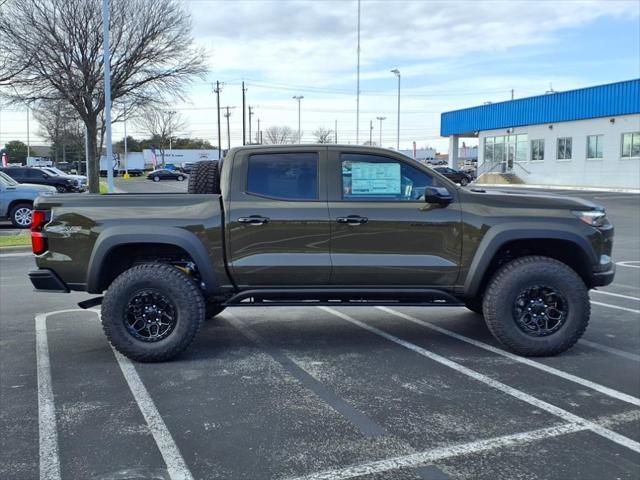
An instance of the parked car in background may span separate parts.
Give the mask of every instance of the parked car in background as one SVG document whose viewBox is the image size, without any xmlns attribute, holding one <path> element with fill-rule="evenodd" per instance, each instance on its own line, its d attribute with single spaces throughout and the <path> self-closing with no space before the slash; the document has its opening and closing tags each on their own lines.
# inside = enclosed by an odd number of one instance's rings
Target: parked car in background
<svg viewBox="0 0 640 480">
<path fill-rule="evenodd" d="M 178 171 L 174 171 L 166 169 L 158 169 L 151 172 L 147 175 L 147 179 L 152 180 L 155 182 L 158 182 L 162 180 L 174 180 L 181 181 L 185 180 L 186 176 L 184 173 Z"/>
<path fill-rule="evenodd" d="M 31 226 L 33 201 L 40 195 L 51 195 L 56 193 L 56 189 L 53 187 L 31 184 L 21 184 L 17 182 L 12 178 L 4 173 L 0 172 L 0 219 L 8 218 L 16 228 L 28 228 Z"/>
<path fill-rule="evenodd" d="M 473 178 L 470 174 L 448 167 L 434 167 L 433 169 L 444 176 L 450 180 L 463 186 L 465 186 L 473 180 Z"/>
<path fill-rule="evenodd" d="M 51 174 L 66 177 L 64 176 L 74 179 L 78 181 L 78 188 L 81 192 L 87 189 L 87 176 L 81 175 L 71 174 L 63 171 L 56 167 L 40 167 L 40 169 Z"/>
<path fill-rule="evenodd" d="M 182 168 L 183 173 L 185 173 L 190 174 L 193 168 L 194 164 L 195 163 L 185 163 Z"/>
<path fill-rule="evenodd" d="M 28 167 L 8 167 L 0 169 L 4 173 L 15 180 L 19 183 L 24 183 L 50 186 L 55 187 L 59 193 L 63 193 L 79 191 L 79 182 L 76 180 L 67 176 L 54 175 L 45 171 L 40 168 Z"/>
</svg>

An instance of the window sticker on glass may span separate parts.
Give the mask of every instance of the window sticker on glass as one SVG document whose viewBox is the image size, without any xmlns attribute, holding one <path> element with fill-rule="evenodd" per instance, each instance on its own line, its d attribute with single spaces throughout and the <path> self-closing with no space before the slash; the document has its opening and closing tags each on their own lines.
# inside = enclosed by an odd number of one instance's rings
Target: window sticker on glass
<svg viewBox="0 0 640 480">
<path fill-rule="evenodd" d="M 354 162 L 351 169 L 352 177 L 351 193 L 354 195 L 396 195 L 401 193 L 401 176 L 399 163 L 368 163 Z"/>
</svg>

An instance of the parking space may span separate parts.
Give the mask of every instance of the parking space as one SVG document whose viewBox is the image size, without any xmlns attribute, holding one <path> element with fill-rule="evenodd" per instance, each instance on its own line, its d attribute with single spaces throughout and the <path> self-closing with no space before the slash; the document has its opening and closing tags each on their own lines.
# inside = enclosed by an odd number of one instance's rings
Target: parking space
<svg viewBox="0 0 640 480">
<path fill-rule="evenodd" d="M 522 358 L 503 351 L 486 329 L 481 317 L 463 308 L 372 307 L 234 308 L 207 322 L 190 349 L 176 361 L 159 364 L 134 364 L 113 351 L 102 333 L 98 313 L 73 308 L 86 294 L 32 294 L 26 274 L 34 265 L 28 253 L 0 253 L 0 479 L 47 478 L 152 479 L 503 479 L 526 478 L 637 479 L 640 465 L 640 270 L 631 263 L 619 265 L 614 285 L 591 293 L 592 320 L 583 339 L 565 354 L 551 358 Z M 638 196 L 596 193 L 578 194 L 605 204 L 617 230 L 614 258 L 619 262 L 640 261 Z M 170 184 L 135 181 L 126 182 L 127 190 L 168 191 Z"/>
</svg>

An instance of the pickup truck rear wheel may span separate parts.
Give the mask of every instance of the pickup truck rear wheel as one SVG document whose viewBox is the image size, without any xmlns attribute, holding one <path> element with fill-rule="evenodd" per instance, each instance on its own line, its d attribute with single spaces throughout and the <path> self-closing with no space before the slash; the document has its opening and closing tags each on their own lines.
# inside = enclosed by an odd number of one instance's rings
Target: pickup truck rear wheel
<svg viewBox="0 0 640 480">
<path fill-rule="evenodd" d="M 186 349 L 192 341 L 203 323 L 205 312 L 205 301 L 196 283 L 185 273 L 170 265 L 162 264 L 143 264 L 127 270 L 115 279 L 106 292 L 102 305 L 102 323 L 104 331 L 111 344 L 121 353 L 131 359 L 141 362 L 156 362 L 170 360 Z"/>
<path fill-rule="evenodd" d="M 540 256 L 529 256 L 516 259 L 503 266 L 493 277 L 484 295 L 483 310 L 486 323 L 493 335 L 510 350 L 518 354 L 528 356 L 551 356 L 565 351 L 575 344 L 583 334 L 588 324 L 590 315 L 590 304 L 588 290 L 580 276 L 566 264 L 551 258 Z"/>
<path fill-rule="evenodd" d="M 220 194 L 219 161 L 199 161 L 193 165 L 191 173 L 188 180 L 188 193 L 195 194 Z"/>
</svg>

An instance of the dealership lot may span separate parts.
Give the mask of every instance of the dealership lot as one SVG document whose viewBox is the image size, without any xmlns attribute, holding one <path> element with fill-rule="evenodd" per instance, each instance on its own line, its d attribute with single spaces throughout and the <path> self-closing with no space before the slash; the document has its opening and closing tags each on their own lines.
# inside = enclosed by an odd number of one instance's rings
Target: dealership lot
<svg viewBox="0 0 640 480">
<path fill-rule="evenodd" d="M 616 228 L 615 259 L 620 262 L 614 285 L 592 292 L 592 321 L 582 341 L 571 350 L 556 358 L 524 359 L 501 351 L 478 316 L 463 308 L 368 307 L 306 308 L 234 308 L 207 322 L 191 348 L 176 361 L 163 364 L 134 364 L 114 353 L 103 336 L 96 312 L 78 310 L 74 304 L 89 297 L 84 294 L 33 294 L 25 274 L 34 266 L 29 254 L 16 251 L 0 251 L 0 421 L 1 427 L 0 478 L 197 479 L 326 479 L 335 478 L 390 479 L 637 478 L 640 470 L 640 227 L 636 219 L 640 206 L 640 196 L 615 193 L 553 191 L 592 199 L 605 205 Z M 117 186 L 131 192 L 173 192 L 186 189 L 186 183 L 115 180 Z"/>
</svg>

